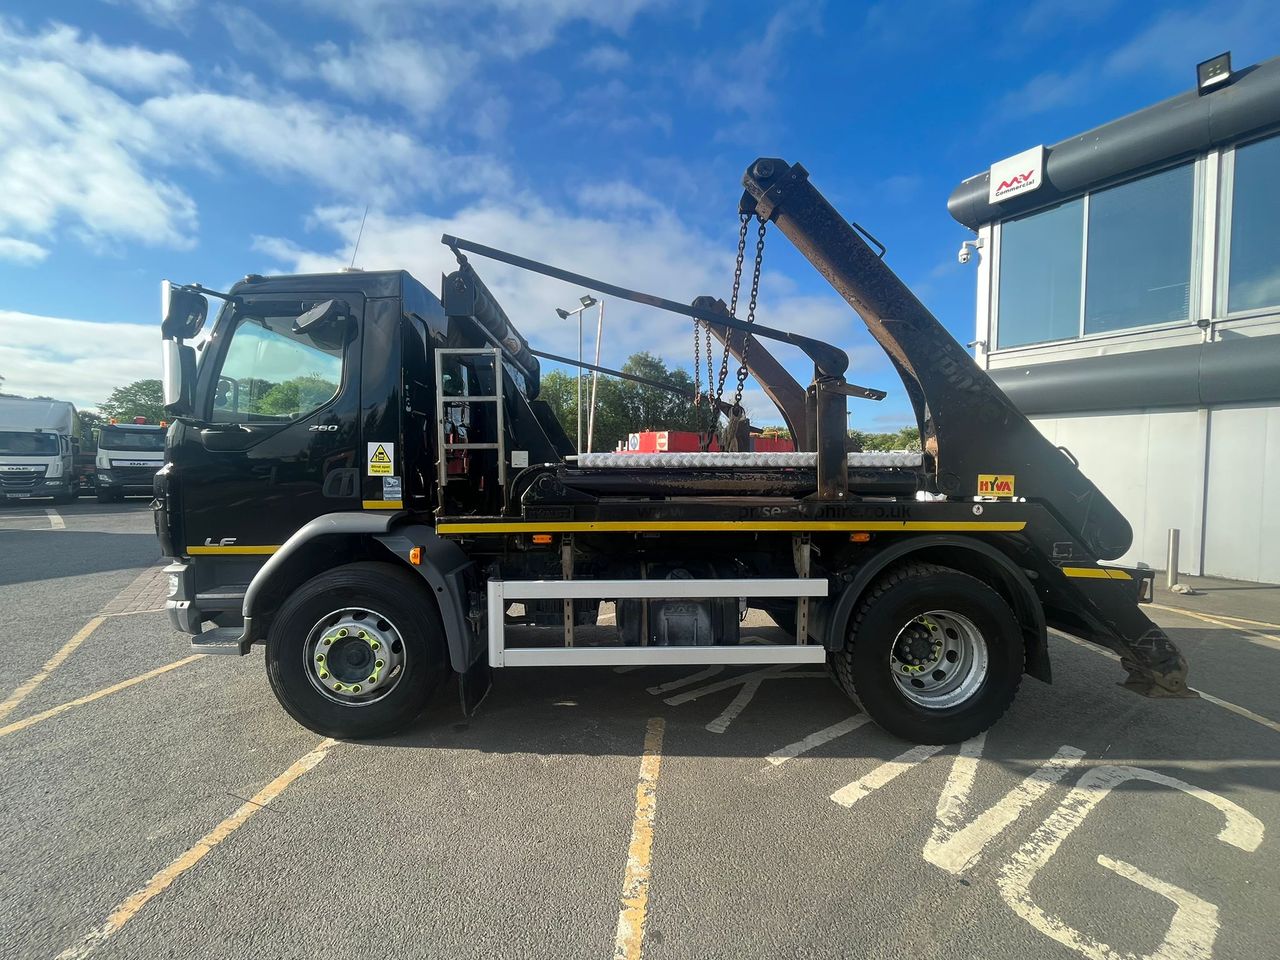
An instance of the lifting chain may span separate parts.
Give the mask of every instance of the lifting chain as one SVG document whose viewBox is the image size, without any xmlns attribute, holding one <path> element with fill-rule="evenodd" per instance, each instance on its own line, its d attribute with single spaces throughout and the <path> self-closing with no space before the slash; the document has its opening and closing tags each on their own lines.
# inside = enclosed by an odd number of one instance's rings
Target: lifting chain
<svg viewBox="0 0 1280 960">
<path fill-rule="evenodd" d="M 767 221 L 758 217 L 759 223 L 751 289 L 746 322 L 749 326 L 754 323 L 757 306 L 765 240 Z M 742 415 L 741 402 L 745 383 L 748 373 L 747 359 L 752 341 L 751 333 L 748 329 L 743 336 L 741 355 L 741 364 L 737 372 L 736 388 L 731 413 L 734 417 Z M 735 301 L 738 283 L 735 279 Z"/>
<path fill-rule="evenodd" d="M 740 213 L 740 227 L 729 311 L 731 316 L 735 316 L 739 297 L 747 234 L 751 213 Z M 713 406 L 713 410 L 718 410 L 728 372 L 730 351 L 729 347 L 730 335 L 727 331 L 718 377 Z M 709 324 L 707 328 L 708 348 L 708 398 L 712 399 L 710 393 L 710 329 Z"/>
</svg>

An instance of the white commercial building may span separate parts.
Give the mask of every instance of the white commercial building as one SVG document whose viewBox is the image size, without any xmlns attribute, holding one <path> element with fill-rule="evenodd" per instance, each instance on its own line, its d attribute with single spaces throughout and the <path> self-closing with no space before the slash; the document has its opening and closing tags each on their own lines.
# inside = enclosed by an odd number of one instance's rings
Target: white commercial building
<svg viewBox="0 0 1280 960">
<path fill-rule="evenodd" d="M 948 202 L 951 215 L 977 233 L 978 269 L 976 356 L 995 380 L 1051 441 L 1065 448 L 1134 526 L 1133 547 L 1118 561 L 1164 568 L 1169 528 L 1181 530 L 1180 572 L 1280 583 L 1280 62 L 1279 58 L 1234 73 L 1220 62 L 1202 66 L 1198 88 L 1049 147 L 1036 147 L 960 184 Z"/>
</svg>

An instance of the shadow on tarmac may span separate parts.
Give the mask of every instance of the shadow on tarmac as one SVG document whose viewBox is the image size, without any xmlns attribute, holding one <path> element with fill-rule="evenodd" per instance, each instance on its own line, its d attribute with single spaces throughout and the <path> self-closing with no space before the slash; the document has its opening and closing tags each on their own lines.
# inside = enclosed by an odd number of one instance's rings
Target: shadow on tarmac
<svg viewBox="0 0 1280 960">
<path fill-rule="evenodd" d="M 494 687 L 473 717 L 462 717 L 456 681 L 444 686 L 421 718 L 404 733 L 375 743 L 382 747 L 452 749 L 498 754 L 638 756 L 648 718 L 662 716 L 667 724 L 664 754 L 689 757 L 760 759 L 771 753 L 859 713 L 848 697 L 829 678 L 766 679 L 748 705 L 719 733 L 709 729 L 743 690 L 741 682 L 674 705 L 667 698 L 759 670 L 754 667 L 729 667 L 707 679 L 653 694 L 653 688 L 696 674 L 701 667 L 651 667 L 620 673 L 606 666 L 573 669 L 523 668 L 495 671 Z M 1065 641 L 1054 645 L 1056 683 L 1050 686 L 1026 677 L 1010 711 L 989 731 L 983 757 L 1022 780 L 1067 743 L 1085 752 L 1084 766 L 1106 763 L 1135 766 L 1167 774 L 1227 794 L 1242 788 L 1276 791 L 1280 764 L 1280 735 L 1205 700 L 1159 700 L 1140 697 L 1117 686 L 1124 676 L 1117 664 L 1081 650 L 1083 661 Z M 912 747 L 870 723 L 805 753 L 810 758 L 890 760 Z M 1199 644 L 1203 656 L 1212 645 L 1240 643 L 1223 630 L 1168 630 L 1176 643 Z M 1159 791 L 1169 787 L 1135 779 L 1125 789 Z M 957 751 L 952 745 L 938 754 L 947 764 Z M 822 669 L 805 666 L 791 669 L 808 674 Z M 1232 690 L 1212 691 L 1229 698 Z"/>
<path fill-rule="evenodd" d="M 150 566 L 159 556 L 159 545 L 153 532 L 122 533 L 67 530 L 7 530 L 0 533 L 0 586 L 45 580 L 51 577 L 61 578 Z"/>
</svg>

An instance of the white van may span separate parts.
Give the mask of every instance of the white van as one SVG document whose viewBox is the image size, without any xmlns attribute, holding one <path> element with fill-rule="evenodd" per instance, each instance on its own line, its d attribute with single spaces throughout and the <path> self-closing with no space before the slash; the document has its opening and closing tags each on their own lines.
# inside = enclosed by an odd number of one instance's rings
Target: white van
<svg viewBox="0 0 1280 960">
<path fill-rule="evenodd" d="M 47 496 L 58 502 L 68 502 L 79 495 L 79 483 L 75 468 L 75 455 L 79 448 L 80 432 L 79 418 L 73 404 L 65 401 L 0 398 L 0 499 L 13 500 Z"/>
</svg>

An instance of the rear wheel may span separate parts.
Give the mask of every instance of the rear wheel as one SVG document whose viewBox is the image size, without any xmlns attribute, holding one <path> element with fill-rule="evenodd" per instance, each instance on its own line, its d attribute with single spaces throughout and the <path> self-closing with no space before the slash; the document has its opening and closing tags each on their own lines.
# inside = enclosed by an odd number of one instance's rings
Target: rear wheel
<svg viewBox="0 0 1280 960">
<path fill-rule="evenodd" d="M 412 573 L 385 563 L 355 563 L 321 574 L 301 586 L 283 605 L 270 627 L 266 648 L 267 675 L 280 704 L 298 722 L 320 734 L 349 740 L 386 736 L 410 723 L 422 710 L 445 674 L 446 646 L 435 600 Z"/>
<path fill-rule="evenodd" d="M 868 590 L 851 619 L 844 650 L 833 655 L 836 676 L 841 686 L 877 723 L 895 735 L 914 742 L 937 744 L 963 741 L 987 729 L 1005 713 L 1015 697 L 1023 673 L 1025 652 L 1020 627 L 1011 609 L 996 591 L 976 578 L 950 568 L 918 563 L 901 566 L 885 575 Z"/>
</svg>

